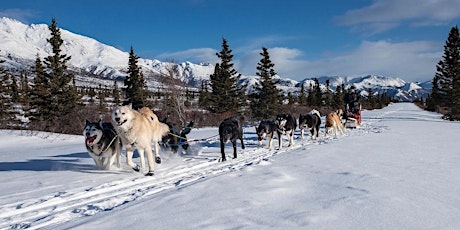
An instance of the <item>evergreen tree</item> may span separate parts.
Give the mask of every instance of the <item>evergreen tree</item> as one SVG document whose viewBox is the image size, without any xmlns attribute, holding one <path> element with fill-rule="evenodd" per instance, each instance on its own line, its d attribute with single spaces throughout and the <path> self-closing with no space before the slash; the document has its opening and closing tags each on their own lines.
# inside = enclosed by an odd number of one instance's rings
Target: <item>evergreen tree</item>
<svg viewBox="0 0 460 230">
<path fill-rule="evenodd" d="M 460 38 L 458 28 L 457 26 L 451 28 L 451 30 L 444 46 L 444 52 L 442 60 L 439 61 L 437 65 L 437 71 L 435 75 L 439 80 L 439 94 L 441 97 L 441 105 L 446 106 L 450 109 L 450 114 L 451 118 L 456 119 L 460 119 Z"/>
<path fill-rule="evenodd" d="M 233 59 L 232 51 L 227 43 L 227 40 L 223 38 L 222 46 L 222 50 L 215 55 L 222 61 L 216 65 L 214 73 L 210 75 L 211 84 L 210 84 L 212 91 L 211 90 L 210 106 L 209 110 L 214 113 L 222 113 L 226 112 L 233 113 L 242 113 L 242 110 L 246 105 L 245 85 L 238 84 L 241 76 L 233 67 L 232 59 Z"/>
<path fill-rule="evenodd" d="M 11 75 L 10 89 L 11 93 L 11 101 L 14 103 L 18 103 L 20 100 L 19 86 L 18 85 L 17 79 L 16 77 Z"/>
<path fill-rule="evenodd" d="M 13 106 L 11 85 L 10 74 L 1 64 L 5 62 L 4 60 L 0 60 L 0 128 L 5 128 L 12 124 L 10 123 L 14 120 L 13 111 Z"/>
<path fill-rule="evenodd" d="M 308 91 L 307 100 L 307 104 L 310 106 L 316 106 L 314 105 L 315 101 L 315 97 L 313 89 L 313 87 L 312 83 L 310 83 Z"/>
<path fill-rule="evenodd" d="M 106 94 L 104 89 L 103 89 L 101 84 L 99 84 L 98 91 L 98 97 L 99 101 L 98 106 L 99 111 L 104 112 L 106 112 L 106 108 L 107 104 L 105 102 Z"/>
<path fill-rule="evenodd" d="M 31 117 L 29 118 L 33 121 L 47 121 L 52 119 L 52 114 L 49 106 L 51 103 L 52 98 L 50 88 L 50 83 L 49 79 L 45 76 L 45 72 L 44 67 L 41 60 L 37 53 L 37 57 L 35 61 L 35 65 L 33 69 L 35 75 L 30 93 L 30 106 L 31 104 L 30 113 Z"/>
<path fill-rule="evenodd" d="M 28 106 L 30 102 L 30 86 L 28 80 L 28 76 L 26 72 L 24 71 L 22 72 L 21 73 L 21 80 L 20 89 L 21 93 L 20 97 L 20 101 L 24 106 Z"/>
<path fill-rule="evenodd" d="M 332 93 L 330 87 L 330 81 L 328 78 L 326 81 L 326 92 L 324 93 L 324 97 L 325 105 L 328 106 L 332 106 L 333 104 L 333 98 Z"/>
<path fill-rule="evenodd" d="M 316 78 L 314 78 L 315 86 L 314 84 L 313 94 L 314 92 L 313 100 L 314 98 L 313 106 L 322 106 L 323 104 L 323 93 L 320 86 L 319 80 Z"/>
<path fill-rule="evenodd" d="M 342 86 L 338 85 L 333 95 L 332 102 L 333 100 L 333 104 L 337 109 L 340 108 L 344 109 L 344 99 L 343 90 Z"/>
<path fill-rule="evenodd" d="M 199 93 L 199 100 L 198 102 L 199 106 L 203 107 L 204 108 L 210 108 L 210 93 L 208 89 L 208 86 L 205 81 L 202 81 Z"/>
<path fill-rule="evenodd" d="M 256 75 L 260 77 L 260 83 L 256 84 L 255 88 L 255 92 L 252 98 L 251 107 L 254 118 L 267 119 L 271 118 L 277 114 L 280 106 L 279 101 L 279 91 L 276 87 L 277 81 L 273 79 L 276 74 L 274 70 L 274 63 L 271 62 L 267 48 L 263 47 L 260 54 L 262 58 L 257 65 L 257 70 Z"/>
<path fill-rule="evenodd" d="M 137 109 L 147 105 L 147 86 L 143 75 L 141 69 L 138 65 L 138 61 L 139 57 L 135 54 L 132 45 L 129 53 L 128 72 L 128 76 L 125 78 L 124 83 L 125 88 L 123 90 L 125 91 L 126 99 L 125 104 L 131 104 L 134 109 Z"/>
<path fill-rule="evenodd" d="M 307 105 L 307 96 L 305 91 L 305 87 L 303 83 L 301 85 L 300 93 L 298 99 L 299 106 L 300 105 Z"/>
<path fill-rule="evenodd" d="M 435 76 L 432 81 L 432 88 L 431 93 L 426 100 L 426 102 L 427 110 L 432 111 L 436 111 L 438 106 L 440 105 L 441 97 L 439 90 L 439 76 Z"/>
<path fill-rule="evenodd" d="M 67 63 L 71 58 L 71 57 L 62 53 L 61 47 L 64 41 L 62 40 L 60 30 L 57 26 L 56 18 L 53 18 L 50 26 L 48 27 L 51 33 L 51 37 L 46 40 L 52 46 L 52 55 L 44 58 L 44 63 L 47 68 L 45 75 L 49 80 L 50 84 L 50 90 L 52 97 L 51 104 L 49 105 L 53 118 L 63 117 L 74 112 L 77 105 L 78 97 L 70 84 L 74 76 L 67 70 Z"/>
<path fill-rule="evenodd" d="M 115 105 L 119 105 L 120 103 L 120 94 L 117 82 L 115 80 L 114 83 L 112 91 L 112 94 L 113 102 Z"/>
</svg>

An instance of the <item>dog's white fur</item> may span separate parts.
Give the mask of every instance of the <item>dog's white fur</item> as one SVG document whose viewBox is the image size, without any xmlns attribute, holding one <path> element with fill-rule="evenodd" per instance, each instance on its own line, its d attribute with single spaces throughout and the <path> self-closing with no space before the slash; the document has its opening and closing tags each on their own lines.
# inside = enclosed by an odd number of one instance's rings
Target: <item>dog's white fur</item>
<svg viewBox="0 0 460 230">
<path fill-rule="evenodd" d="M 162 137 L 169 132 L 169 127 L 165 124 L 160 122 L 155 114 L 147 107 L 141 108 L 138 112 L 130 107 L 132 106 L 120 106 L 114 108 L 112 112 L 112 122 L 121 140 L 123 145 L 126 149 L 127 160 L 127 164 L 134 169 L 138 169 L 137 165 L 133 163 L 132 158 L 134 149 L 137 149 L 140 157 L 141 169 L 145 171 L 145 164 L 144 153 L 146 153 L 148 162 L 149 170 L 148 175 L 153 175 L 154 169 L 154 159 L 151 144 L 154 143 L 155 156 L 159 158 L 159 148 L 158 141 L 161 141 Z"/>
<path fill-rule="evenodd" d="M 325 129 L 325 136 L 332 133 L 332 131 L 334 132 L 334 136 L 337 137 L 337 132 L 339 131 L 343 136 L 344 134 L 344 127 L 341 118 L 343 113 L 342 109 L 338 109 L 337 111 L 330 113 L 326 116 Z"/>
</svg>

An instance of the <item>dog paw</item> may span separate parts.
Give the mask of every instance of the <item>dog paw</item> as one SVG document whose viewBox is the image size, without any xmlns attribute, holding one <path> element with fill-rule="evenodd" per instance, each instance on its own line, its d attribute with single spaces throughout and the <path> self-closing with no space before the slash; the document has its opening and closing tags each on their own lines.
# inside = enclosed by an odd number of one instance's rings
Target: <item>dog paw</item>
<svg viewBox="0 0 460 230">
<path fill-rule="evenodd" d="M 154 172 L 153 171 L 149 171 L 146 175 L 145 173 L 145 176 L 153 176 L 154 174 Z"/>
<path fill-rule="evenodd" d="M 131 169 L 135 170 L 133 171 L 139 172 L 140 171 L 140 167 L 141 166 L 137 165 Z"/>
<path fill-rule="evenodd" d="M 162 161 L 160 157 L 155 157 L 155 161 L 157 164 L 161 164 Z"/>
</svg>

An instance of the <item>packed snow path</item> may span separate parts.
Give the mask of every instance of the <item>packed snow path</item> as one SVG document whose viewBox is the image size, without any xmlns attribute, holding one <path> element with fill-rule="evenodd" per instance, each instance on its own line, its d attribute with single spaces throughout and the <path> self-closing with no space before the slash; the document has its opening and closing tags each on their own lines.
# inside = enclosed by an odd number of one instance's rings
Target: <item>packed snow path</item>
<svg viewBox="0 0 460 230">
<path fill-rule="evenodd" d="M 108 171 L 95 170 L 94 164 L 84 149 L 83 137 L 40 133 L 31 136 L 26 132 L 1 131 L 0 147 L 1 153 L 0 169 L 2 188 L 0 195 L 0 229 L 40 228 L 53 229 L 74 228 L 89 229 L 120 228 L 134 226 L 139 229 L 153 227 L 163 229 L 184 227 L 207 229 L 218 228 L 287 228 L 344 229 L 432 228 L 449 229 L 459 225 L 460 201 L 455 192 L 460 189 L 458 164 L 460 160 L 459 154 L 453 154 L 460 131 L 458 123 L 441 121 L 438 114 L 425 112 L 410 104 L 396 104 L 382 110 L 364 111 L 362 127 L 335 139 L 322 135 L 319 141 L 311 141 L 307 135 L 304 140 L 296 139 L 293 147 L 271 150 L 258 146 L 253 127 L 246 127 L 244 136 L 247 147 L 243 152 L 240 148 L 238 158 L 220 162 L 219 144 L 216 139 L 192 144 L 187 155 L 163 154 L 163 163 L 157 166 L 155 176 L 149 177 L 133 172 L 124 165 L 122 170 Z M 194 129 L 188 138 L 201 138 L 216 135 L 217 128 Z M 227 155 L 231 154 L 231 143 L 226 146 Z M 181 218 L 176 218 L 170 214 L 176 213 Z M 186 195 L 172 198 L 187 191 Z M 196 210 L 197 214 L 191 213 L 190 209 Z"/>
</svg>

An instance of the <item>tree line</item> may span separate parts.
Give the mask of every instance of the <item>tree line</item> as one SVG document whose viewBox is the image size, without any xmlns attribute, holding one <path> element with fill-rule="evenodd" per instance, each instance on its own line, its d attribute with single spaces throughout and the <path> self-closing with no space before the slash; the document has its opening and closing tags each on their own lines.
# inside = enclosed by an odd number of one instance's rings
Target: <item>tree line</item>
<svg viewBox="0 0 460 230">
<path fill-rule="evenodd" d="M 436 73 L 432 80 L 432 92 L 426 100 L 426 109 L 430 111 L 436 111 L 444 114 L 444 119 L 455 120 L 460 120 L 460 40 L 458 27 L 456 26 L 451 28 L 444 46 L 443 56 L 436 66 Z"/>
<path fill-rule="evenodd" d="M 148 91 L 146 80 L 138 63 L 138 57 L 131 46 L 129 54 L 127 75 L 123 81 L 123 87 L 119 88 L 116 80 L 111 89 L 100 85 L 92 87 L 77 87 L 75 83 L 75 74 L 66 66 L 71 56 L 62 53 L 61 47 L 63 43 L 60 30 L 54 17 L 49 28 L 51 37 L 46 40 L 52 48 L 52 54 L 41 59 L 38 54 L 32 67 L 33 81 L 28 80 L 28 72 L 23 72 L 16 77 L 3 67 L 4 59 L 0 61 L 0 128 L 22 128 L 62 133 L 80 134 L 84 119 L 97 116 L 109 119 L 108 110 L 111 105 L 131 104 L 134 109 L 145 106 L 155 108 L 162 117 L 175 117 L 178 124 L 184 124 L 189 119 L 200 120 L 202 125 L 215 125 L 224 118 L 230 116 L 241 116 L 248 117 L 252 120 L 270 119 L 282 112 L 299 113 L 314 108 L 328 112 L 344 106 L 343 97 L 346 92 L 345 85 L 337 86 L 334 91 L 330 89 L 329 81 L 326 82 L 326 89 L 322 89 L 317 79 L 306 88 L 303 83 L 299 92 L 291 92 L 285 95 L 277 88 L 279 83 L 276 77 L 275 64 L 271 61 L 268 49 L 262 46 L 261 58 L 256 67 L 256 74 L 260 80 L 250 94 L 247 93 L 247 86 L 241 80 L 241 75 L 234 67 L 232 51 L 226 39 L 222 37 L 222 50 L 215 55 L 220 59 L 208 81 L 203 81 L 198 91 L 191 90 L 185 85 L 174 81 L 174 70 L 170 69 L 170 74 L 162 78 L 163 87 L 155 92 Z M 363 98 L 362 103 L 366 108 L 380 108 L 390 103 L 390 98 L 385 95 L 375 94 L 369 88 L 368 96 Z M 19 121 L 18 117 L 24 118 L 26 122 Z"/>
</svg>

